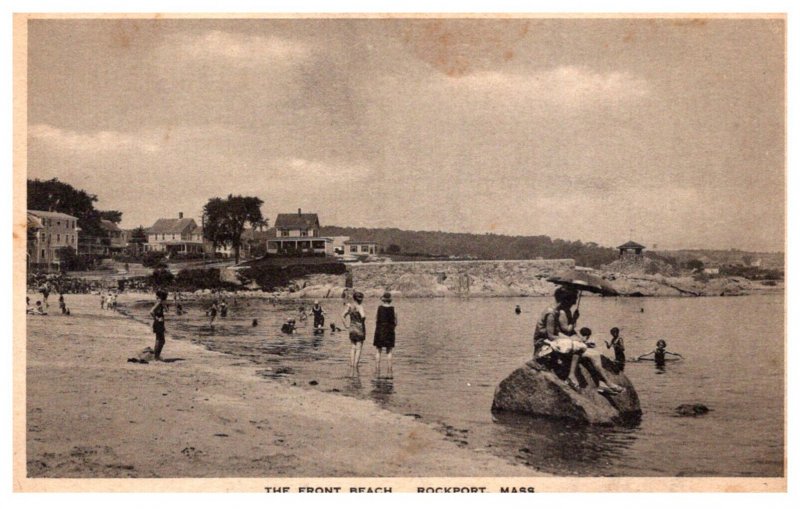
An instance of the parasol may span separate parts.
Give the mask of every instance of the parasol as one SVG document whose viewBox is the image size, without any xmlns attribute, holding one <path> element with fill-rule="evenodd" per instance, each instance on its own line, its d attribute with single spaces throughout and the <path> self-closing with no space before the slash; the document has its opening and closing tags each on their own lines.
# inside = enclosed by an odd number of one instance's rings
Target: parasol
<svg viewBox="0 0 800 509">
<path fill-rule="evenodd" d="M 576 310 L 580 303 L 580 298 L 582 291 L 587 291 L 607 296 L 619 295 L 617 291 L 606 279 L 581 271 L 572 269 L 568 271 L 562 272 L 548 278 L 547 281 L 560 285 L 574 288 L 579 291 L 578 300 L 576 304 Z"/>
</svg>

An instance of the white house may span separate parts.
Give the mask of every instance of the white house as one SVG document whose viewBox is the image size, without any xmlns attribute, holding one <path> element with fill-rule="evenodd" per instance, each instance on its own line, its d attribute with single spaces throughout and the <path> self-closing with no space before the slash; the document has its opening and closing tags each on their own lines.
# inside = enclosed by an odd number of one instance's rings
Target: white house
<svg viewBox="0 0 800 509">
<path fill-rule="evenodd" d="M 346 255 L 356 256 L 361 255 L 375 255 L 379 254 L 379 243 L 372 241 L 349 240 L 344 242 Z"/>
<path fill-rule="evenodd" d="M 276 237 L 267 240 L 267 254 L 279 256 L 330 256 L 334 255 L 333 246 L 333 240 L 329 237 L 320 236 L 320 225 L 317 213 L 303 213 L 299 208 L 297 213 L 282 213 L 277 215 L 275 221 Z"/>
<path fill-rule="evenodd" d="M 173 254 L 179 254 L 202 253 L 209 250 L 208 243 L 203 240 L 202 230 L 192 218 L 183 218 L 183 213 L 179 213 L 178 218 L 160 218 L 147 231 L 148 242 L 144 247 L 146 251 L 167 251 Z"/>
</svg>

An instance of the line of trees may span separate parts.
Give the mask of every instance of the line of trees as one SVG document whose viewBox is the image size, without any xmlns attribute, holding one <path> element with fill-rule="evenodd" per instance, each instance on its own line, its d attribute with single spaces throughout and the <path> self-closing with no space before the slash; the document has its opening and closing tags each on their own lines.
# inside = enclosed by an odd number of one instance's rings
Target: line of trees
<svg viewBox="0 0 800 509">
<path fill-rule="evenodd" d="M 535 259 L 540 257 L 545 259 L 564 258 L 574 259 L 579 266 L 599 267 L 618 259 L 617 251 L 612 248 L 601 246 L 593 242 L 570 241 L 559 239 L 553 239 L 548 236 L 517 236 L 490 234 L 452 233 L 437 231 L 412 231 L 393 228 L 357 228 L 333 226 L 325 226 L 322 233 L 327 236 L 336 236 L 343 235 L 358 239 L 363 238 L 373 240 L 384 246 L 387 253 L 423 253 L 435 256 L 469 256 L 481 259 Z"/>
</svg>

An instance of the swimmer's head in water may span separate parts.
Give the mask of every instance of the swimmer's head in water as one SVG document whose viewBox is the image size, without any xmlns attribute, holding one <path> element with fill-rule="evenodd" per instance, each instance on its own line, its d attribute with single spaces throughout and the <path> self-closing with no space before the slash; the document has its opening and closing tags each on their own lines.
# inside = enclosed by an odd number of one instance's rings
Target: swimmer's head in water
<svg viewBox="0 0 800 509">
<path fill-rule="evenodd" d="M 662 340 L 658 340 L 656 346 L 660 348 L 666 348 L 667 344 L 665 340 L 661 339 Z"/>
<path fill-rule="evenodd" d="M 613 327 L 610 331 L 611 334 L 616 337 L 619 333 L 620 332 L 619 328 L 615 327 Z"/>
<path fill-rule="evenodd" d="M 359 291 L 355 291 L 353 294 L 353 298 L 356 302 L 360 303 L 362 302 L 364 298 L 364 294 L 363 293 Z"/>
<path fill-rule="evenodd" d="M 156 293 L 156 295 L 157 299 L 162 300 L 166 300 L 167 298 L 167 292 L 163 290 L 158 290 Z"/>
<path fill-rule="evenodd" d="M 580 335 L 586 337 L 591 336 L 592 332 L 588 327 L 584 327 L 579 330 Z"/>
</svg>

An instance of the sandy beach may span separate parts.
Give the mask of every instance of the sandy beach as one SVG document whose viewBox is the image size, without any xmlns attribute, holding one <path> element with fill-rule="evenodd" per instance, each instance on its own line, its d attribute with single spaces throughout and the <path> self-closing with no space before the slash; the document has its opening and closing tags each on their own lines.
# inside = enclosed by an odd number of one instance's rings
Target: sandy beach
<svg viewBox="0 0 800 509">
<path fill-rule="evenodd" d="M 172 340 L 168 334 L 163 363 L 136 364 L 125 361 L 154 342 L 149 327 L 119 314 L 99 309 L 99 297 L 91 295 L 66 295 L 72 316 L 60 316 L 56 301 L 51 302 L 51 316 L 27 316 L 27 361 L 26 456 L 28 477 L 66 478 L 275 477 L 304 477 L 528 476 L 543 475 L 532 469 L 511 464 L 495 456 L 450 441 L 428 424 L 378 408 L 374 403 L 267 380 L 256 375 L 257 366 L 228 355 L 212 352 L 190 342 Z"/>
</svg>

